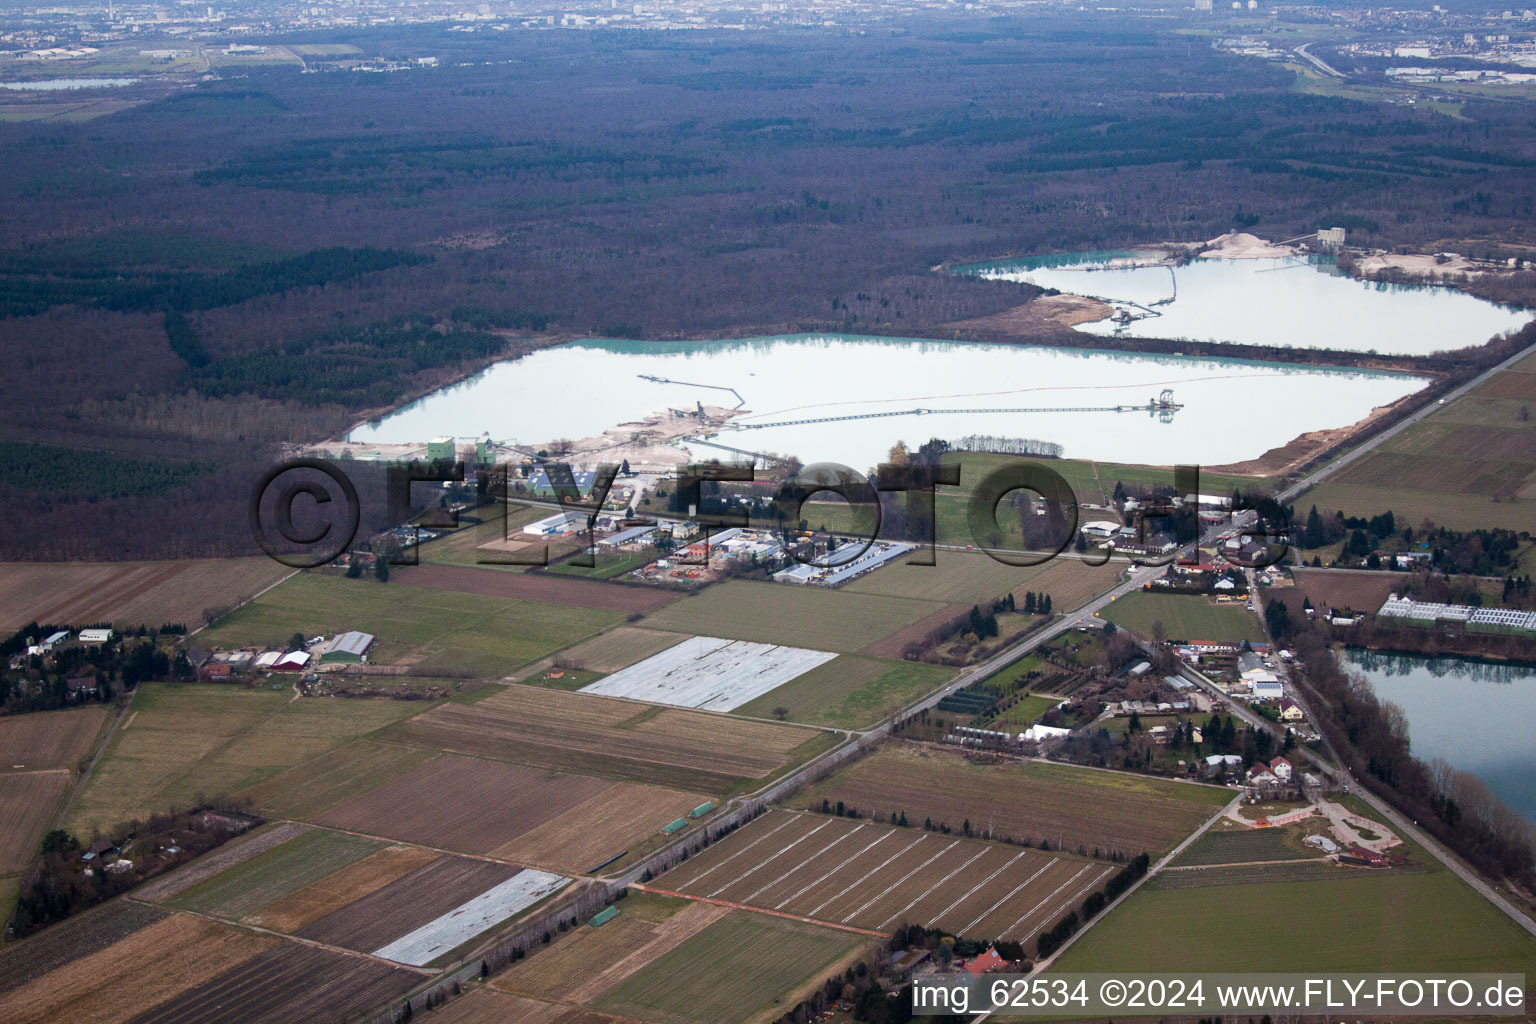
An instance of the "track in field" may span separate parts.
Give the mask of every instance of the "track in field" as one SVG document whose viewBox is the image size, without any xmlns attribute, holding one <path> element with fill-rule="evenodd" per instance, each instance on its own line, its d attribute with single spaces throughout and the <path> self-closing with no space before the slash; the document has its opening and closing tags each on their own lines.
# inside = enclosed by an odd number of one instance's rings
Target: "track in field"
<svg viewBox="0 0 1536 1024">
<path fill-rule="evenodd" d="M 656 884 L 677 892 L 824 922 L 886 932 L 904 922 L 939 928 L 969 938 L 1031 940 L 1108 879 L 1117 868 L 1111 864 L 971 839 L 830 816 L 775 810 L 757 819 L 657 880 Z"/>
</svg>

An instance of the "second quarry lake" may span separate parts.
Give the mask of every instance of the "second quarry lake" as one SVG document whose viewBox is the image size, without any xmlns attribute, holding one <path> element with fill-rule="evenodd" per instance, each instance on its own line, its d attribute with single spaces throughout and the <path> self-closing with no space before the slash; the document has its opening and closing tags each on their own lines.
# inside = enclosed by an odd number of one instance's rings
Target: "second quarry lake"
<svg viewBox="0 0 1536 1024">
<path fill-rule="evenodd" d="M 1118 251 L 1078 253 L 992 262 L 957 268 L 958 272 L 991 279 L 1023 282 L 1072 294 L 1096 297 L 1143 316 L 1123 328 L 1126 333 L 1142 337 L 1416 355 L 1483 344 L 1498 333 L 1519 329 L 1530 320 L 1530 313 L 1505 307 L 1450 288 L 1366 282 L 1339 274 L 1331 262 L 1317 256 L 1266 259 L 1199 258 L 1181 266 L 1123 266 L 1120 261 L 1151 258 L 1159 254 Z M 1083 333 L 1108 336 L 1122 329 L 1112 318 L 1078 325 Z"/>
<path fill-rule="evenodd" d="M 721 431 L 714 440 L 741 449 L 794 454 L 807 462 L 834 461 L 862 470 L 881 462 L 898 439 L 914 447 L 930 439 L 986 434 L 1060 443 L 1066 457 L 1158 465 L 1189 463 L 1213 466 L 1252 459 L 1309 431 L 1348 425 L 1427 384 L 1411 375 L 1246 361 L 1013 345 L 836 335 L 790 335 L 707 342 L 578 341 L 501 363 L 353 431 L 350 440 L 367 443 L 414 443 L 439 435 L 473 437 L 487 431 L 496 439 L 524 444 L 589 437 L 661 409 L 735 405 L 734 388 L 745 402 L 744 425 L 895 411 L 899 416 Z M 1009 412 L 1002 409 L 1063 409 L 1145 404 L 1166 387 L 1184 407 L 1166 420 L 1146 412 Z M 693 450 L 699 458 L 722 454 L 701 446 Z M 642 376 L 689 382 L 657 384 Z"/>
</svg>

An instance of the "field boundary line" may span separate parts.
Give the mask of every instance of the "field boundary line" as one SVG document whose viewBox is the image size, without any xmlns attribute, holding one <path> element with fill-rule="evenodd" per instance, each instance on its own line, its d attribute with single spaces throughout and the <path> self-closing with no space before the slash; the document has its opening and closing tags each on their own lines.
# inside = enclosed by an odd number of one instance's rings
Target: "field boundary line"
<svg viewBox="0 0 1536 1024">
<path fill-rule="evenodd" d="M 1197 871 L 1221 868 L 1235 868 L 1259 866 L 1314 863 L 1322 863 L 1327 861 L 1328 857 L 1305 857 L 1301 858 L 1288 858 L 1265 860 L 1232 862 L 1205 864 L 1170 865 L 1163 870 L 1171 872 Z"/>
<path fill-rule="evenodd" d="M 783 919 L 871 937 L 890 938 L 890 933 L 860 928 L 843 924 L 730 901 L 662 889 L 642 883 L 631 883 L 630 887 L 642 891 L 730 908 L 747 912 L 763 914 Z"/>
<path fill-rule="evenodd" d="M 220 621 L 235 611 L 256 600 L 271 590 L 301 574 L 304 570 L 296 568 L 293 571 L 283 576 L 247 599 L 238 603 L 223 614 L 218 617 Z M 213 625 L 213 621 L 205 623 L 183 637 L 182 643 Z"/>
<path fill-rule="evenodd" d="M 98 739 L 90 761 L 75 781 L 64 801 L 55 821 L 55 829 L 62 830 L 73 807 L 115 737 L 126 725 L 137 712 L 130 713 L 138 692 L 137 685 L 129 694 L 128 699 L 121 707 L 110 725 Z"/>
</svg>

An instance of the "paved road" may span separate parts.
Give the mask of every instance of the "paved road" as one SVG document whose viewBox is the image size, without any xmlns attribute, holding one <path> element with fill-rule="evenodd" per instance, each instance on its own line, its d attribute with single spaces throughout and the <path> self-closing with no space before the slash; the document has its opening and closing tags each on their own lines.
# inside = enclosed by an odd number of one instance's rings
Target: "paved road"
<svg viewBox="0 0 1536 1024">
<path fill-rule="evenodd" d="M 1309 48 L 1313 43 L 1308 43 L 1294 49 L 1294 52 L 1308 62 L 1319 71 L 1325 75 L 1337 79 L 1347 79 L 1347 75 L 1339 71 L 1309 52 Z"/>
</svg>

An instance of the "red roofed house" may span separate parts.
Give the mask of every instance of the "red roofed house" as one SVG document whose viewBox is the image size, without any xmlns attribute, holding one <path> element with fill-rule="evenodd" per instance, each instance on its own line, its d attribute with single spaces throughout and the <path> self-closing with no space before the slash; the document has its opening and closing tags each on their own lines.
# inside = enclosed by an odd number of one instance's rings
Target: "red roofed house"
<svg viewBox="0 0 1536 1024">
<path fill-rule="evenodd" d="M 1293 777 L 1293 766 L 1287 759 L 1282 756 L 1274 758 L 1270 763 L 1269 768 L 1272 774 L 1280 781 L 1284 783 L 1290 783 Z"/>
<path fill-rule="evenodd" d="M 1247 770 L 1245 777 L 1247 782 L 1251 785 L 1275 784 L 1279 779 L 1264 762 L 1257 762 Z"/>
<path fill-rule="evenodd" d="M 979 976 L 990 972 L 1002 970 L 1007 967 L 1009 962 L 999 955 L 994 947 L 989 947 L 985 952 L 967 963 L 965 969 L 970 975 Z"/>
</svg>

